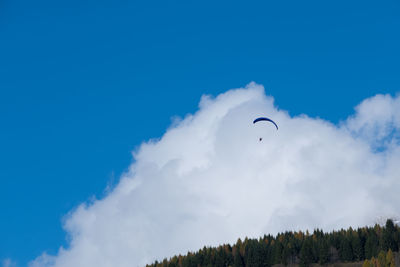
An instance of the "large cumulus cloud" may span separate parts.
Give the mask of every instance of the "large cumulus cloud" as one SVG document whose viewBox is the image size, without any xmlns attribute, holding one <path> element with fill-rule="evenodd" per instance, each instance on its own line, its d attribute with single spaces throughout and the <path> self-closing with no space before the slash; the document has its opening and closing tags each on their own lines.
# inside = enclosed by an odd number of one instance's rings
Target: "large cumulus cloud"
<svg viewBox="0 0 400 267">
<path fill-rule="evenodd" d="M 274 106 L 273 98 L 266 95 L 262 86 L 252 83 L 245 88 L 231 90 L 216 97 L 203 96 L 197 112 L 173 124 L 159 140 L 151 140 L 142 144 L 134 154 L 134 162 L 122 177 L 118 185 L 105 198 L 81 205 L 68 216 L 64 227 L 70 237 L 69 248 L 60 248 L 57 255 L 42 255 L 32 262 L 31 266 L 88 266 L 142 266 L 155 260 L 198 249 L 204 246 L 235 242 L 238 237 L 257 237 L 265 233 L 275 234 L 279 231 L 320 228 L 328 230 L 351 226 L 359 226 L 374 223 L 378 217 L 395 216 L 400 213 L 400 166 L 400 151 L 398 131 L 400 126 L 400 98 L 387 95 L 380 95 L 367 99 L 357 106 L 353 115 L 338 125 L 320 119 L 310 118 L 305 115 L 293 117 Z M 276 120 L 280 127 L 278 131 L 268 123 L 251 124 L 254 117 L 265 114 Z"/>
</svg>

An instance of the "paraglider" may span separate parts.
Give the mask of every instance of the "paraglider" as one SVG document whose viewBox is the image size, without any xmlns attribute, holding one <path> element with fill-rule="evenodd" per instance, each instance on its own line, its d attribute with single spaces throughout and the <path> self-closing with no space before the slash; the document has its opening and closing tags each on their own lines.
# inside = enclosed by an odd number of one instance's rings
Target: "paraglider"
<svg viewBox="0 0 400 267">
<path fill-rule="evenodd" d="M 277 130 L 278 130 L 278 127 L 276 123 L 272 120 L 268 118 L 264 117 L 260 117 L 256 119 L 253 121 L 253 125 L 254 124 L 260 121 L 268 121 L 274 124 Z"/>
<path fill-rule="evenodd" d="M 266 121 L 270 122 L 275 125 L 275 126 L 278 131 L 278 127 L 276 123 L 272 120 L 268 118 L 264 117 L 260 117 L 256 119 L 253 121 L 253 125 L 254 124 L 261 121 Z M 261 136 L 259 139 L 260 143 L 263 139 Z"/>
</svg>

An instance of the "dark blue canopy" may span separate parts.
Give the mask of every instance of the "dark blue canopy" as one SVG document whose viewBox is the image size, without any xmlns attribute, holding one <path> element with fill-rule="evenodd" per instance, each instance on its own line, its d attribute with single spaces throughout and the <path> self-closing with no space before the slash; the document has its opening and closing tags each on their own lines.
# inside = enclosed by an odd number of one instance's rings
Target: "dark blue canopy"
<svg viewBox="0 0 400 267">
<path fill-rule="evenodd" d="M 278 130 L 278 127 L 276 123 L 272 120 L 268 118 L 264 117 L 262 117 L 255 119 L 253 122 L 253 124 L 260 121 L 268 121 L 274 124 L 275 125 L 277 130 Z"/>
</svg>

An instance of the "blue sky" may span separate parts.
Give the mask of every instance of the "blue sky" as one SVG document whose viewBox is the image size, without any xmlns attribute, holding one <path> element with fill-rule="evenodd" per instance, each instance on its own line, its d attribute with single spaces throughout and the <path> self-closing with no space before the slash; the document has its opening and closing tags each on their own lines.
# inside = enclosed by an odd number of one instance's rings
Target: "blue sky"
<svg viewBox="0 0 400 267">
<path fill-rule="evenodd" d="M 44 251 L 55 253 L 60 245 L 65 244 L 65 234 L 61 227 L 63 216 L 79 204 L 95 196 L 102 197 L 108 184 L 114 184 L 132 161 L 131 152 L 145 140 L 162 136 L 174 116 L 183 116 L 196 110 L 202 94 L 216 95 L 232 88 L 241 87 L 252 81 L 264 85 L 267 94 L 274 96 L 277 106 L 293 115 L 304 113 L 313 117 L 320 117 L 336 123 L 353 113 L 353 108 L 364 99 L 379 93 L 397 94 L 400 87 L 400 16 L 400 4 L 395 1 L 374 2 L 364 1 L 302 1 L 131 1 L 4 1 L 0 3 L 0 208 L 2 213 L 0 224 L 0 259 L 9 258 L 23 265 Z"/>
</svg>

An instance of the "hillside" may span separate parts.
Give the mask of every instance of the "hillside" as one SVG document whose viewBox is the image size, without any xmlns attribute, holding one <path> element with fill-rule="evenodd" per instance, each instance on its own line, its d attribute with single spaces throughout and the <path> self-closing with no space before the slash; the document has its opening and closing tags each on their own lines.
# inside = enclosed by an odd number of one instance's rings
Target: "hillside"
<svg viewBox="0 0 400 267">
<path fill-rule="evenodd" d="M 317 228 L 313 233 L 305 232 L 288 232 L 280 233 L 275 236 L 265 235 L 257 239 L 239 239 L 234 245 L 226 244 L 215 247 L 205 247 L 196 252 L 189 252 L 185 255 L 174 256 L 161 262 L 155 262 L 145 267 L 208 267 L 212 266 L 221 267 L 251 267 L 272 266 L 276 267 L 283 266 L 315 266 L 356 267 L 361 266 L 365 267 L 374 266 L 387 267 L 400 266 L 399 252 L 400 242 L 400 227 L 396 225 L 389 218 L 384 226 L 364 227 L 356 229 L 349 228 L 325 233 Z"/>
</svg>

